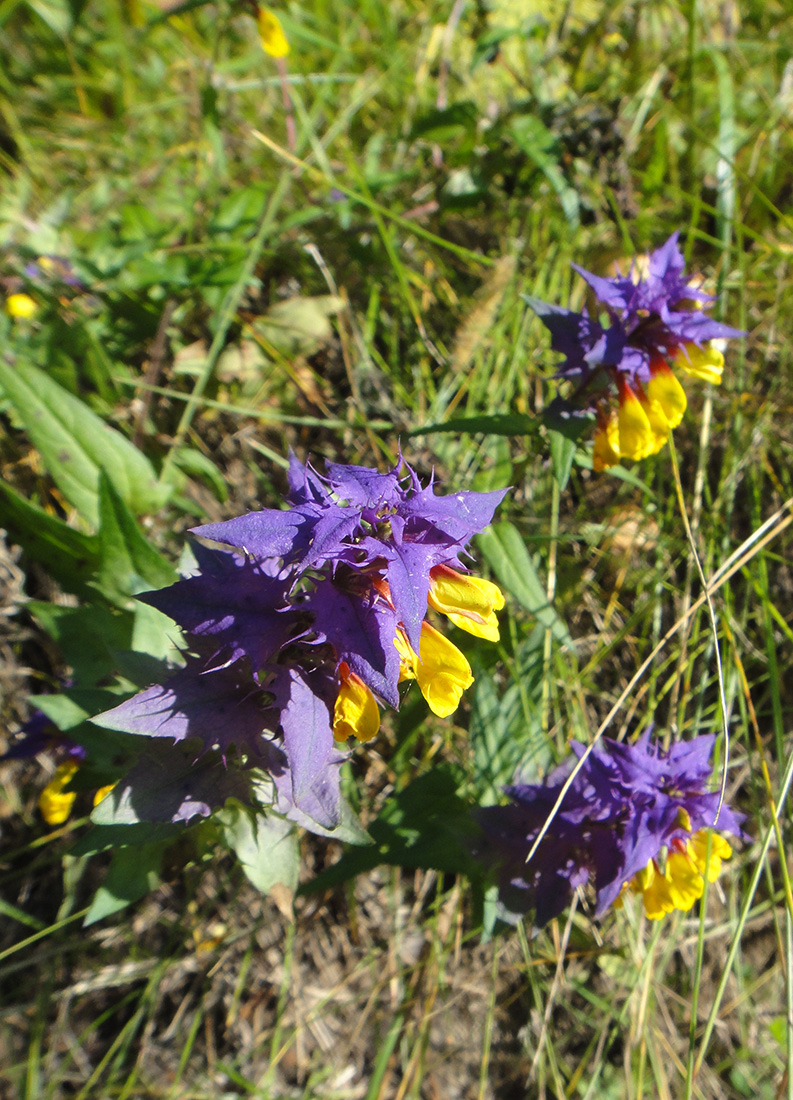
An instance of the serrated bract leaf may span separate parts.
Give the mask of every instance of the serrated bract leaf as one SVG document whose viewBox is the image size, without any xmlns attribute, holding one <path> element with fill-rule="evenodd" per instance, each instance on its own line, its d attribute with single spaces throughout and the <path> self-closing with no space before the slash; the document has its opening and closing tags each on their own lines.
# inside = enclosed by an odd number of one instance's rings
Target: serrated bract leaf
<svg viewBox="0 0 793 1100">
<path fill-rule="evenodd" d="M 240 769 L 227 767 L 219 753 L 207 754 L 198 760 L 188 746 L 152 742 L 133 767 L 114 787 L 95 808 L 91 819 L 97 825 L 115 825 L 157 822 L 185 823 L 196 817 L 206 817 L 232 797 L 244 802 L 250 799 L 251 777 Z"/>
<path fill-rule="evenodd" d="M 275 695 L 283 736 L 283 743 L 291 775 L 293 803 L 326 828 L 333 828 L 339 821 L 339 787 L 338 764 L 343 758 L 336 750 L 332 730 L 332 715 L 338 686 L 321 669 L 309 674 L 294 668 L 279 669 L 276 679 L 268 687 Z"/>
<path fill-rule="evenodd" d="M 338 658 L 345 661 L 353 672 L 357 675 L 390 706 L 397 708 L 399 704 L 397 685 L 399 673 L 399 656 L 394 643 L 397 625 L 396 613 L 382 602 L 374 602 L 338 587 L 329 580 L 321 580 L 306 601 L 306 607 L 314 614 L 314 629 L 332 645 Z"/>
<path fill-rule="evenodd" d="M 106 728 L 137 735 L 183 741 L 197 737 L 207 749 L 216 746 L 225 753 L 235 746 L 238 751 L 258 752 L 261 733 L 266 723 L 262 692 L 257 690 L 241 665 L 206 672 L 203 662 L 190 658 L 185 668 L 163 684 L 154 684 L 116 707 L 95 716 L 91 721 Z"/>
<path fill-rule="evenodd" d="M 183 629 L 198 637 L 208 639 L 216 646 L 215 655 L 221 655 L 229 662 L 246 656 L 256 671 L 276 653 L 295 629 L 300 615 L 289 609 L 286 581 L 266 572 L 262 564 L 232 553 L 214 550 L 195 543 L 194 551 L 200 571 L 161 590 L 143 594 L 139 598 L 175 620 Z"/>
</svg>

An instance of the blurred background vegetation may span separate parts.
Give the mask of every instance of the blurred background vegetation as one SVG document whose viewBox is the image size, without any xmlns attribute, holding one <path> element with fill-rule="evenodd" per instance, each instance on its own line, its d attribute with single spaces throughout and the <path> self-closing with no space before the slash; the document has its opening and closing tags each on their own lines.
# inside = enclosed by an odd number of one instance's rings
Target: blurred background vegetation
<svg viewBox="0 0 793 1100">
<path fill-rule="evenodd" d="M 288 447 L 305 457 L 384 465 L 398 454 L 451 488 L 515 487 L 480 555 L 511 597 L 497 654 L 465 642 L 478 682 L 454 723 L 433 722 L 413 695 L 375 746 L 356 749 L 348 784 L 367 824 L 379 817 L 382 846 L 339 858 L 340 848 L 303 840 L 303 893 L 259 896 L 228 857 L 171 849 L 149 897 L 84 931 L 79 923 L 111 857 L 69 853 L 85 815 L 48 831 L 35 809 L 43 771 L 35 762 L 2 764 L 0 1096 L 12 1098 L 389 1097 L 777 1097 L 793 1095 L 793 935 L 784 897 L 788 812 L 770 846 L 761 847 L 791 752 L 791 424 L 793 12 L 785 2 L 535 0 L 313 0 L 276 7 L 291 49 L 280 63 L 261 50 L 253 5 L 231 2 L 0 0 L 0 287 L 34 300 L 33 316 L 3 316 L 0 370 L 0 547 L 2 734 L 8 738 L 30 714 L 28 696 L 54 692 L 88 656 L 100 691 L 123 646 L 155 658 L 130 595 L 169 579 L 190 526 L 278 502 Z M 629 907 L 595 926 L 582 908 L 529 943 L 523 930 L 485 940 L 465 879 L 444 868 L 444 830 L 466 800 L 493 801 L 516 770 L 539 777 L 574 735 L 586 742 L 644 657 L 700 595 L 665 452 L 634 467 L 594 476 L 585 440 L 576 450 L 543 426 L 556 361 L 524 295 L 581 309 L 585 296 L 570 261 L 607 274 L 681 227 L 689 264 L 719 296 L 714 315 L 749 333 L 729 354 L 722 387 L 689 386 L 689 411 L 676 436 L 689 512 L 708 576 L 770 520 L 718 597 L 733 745 L 727 791 L 749 815 L 752 836 L 708 899 L 708 910 L 648 925 Z M 649 722 L 677 737 L 719 729 L 713 643 L 700 608 L 636 687 L 608 732 L 631 734 Z"/>
</svg>

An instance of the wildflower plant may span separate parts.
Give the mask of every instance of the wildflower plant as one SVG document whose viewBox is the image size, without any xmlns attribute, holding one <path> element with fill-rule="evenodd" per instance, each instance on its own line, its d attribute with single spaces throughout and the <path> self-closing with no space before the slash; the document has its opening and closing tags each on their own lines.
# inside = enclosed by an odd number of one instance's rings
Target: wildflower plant
<svg viewBox="0 0 793 1100">
<path fill-rule="evenodd" d="M 641 895 L 648 918 L 656 920 L 675 909 L 687 912 L 702 895 L 705 879 L 714 882 L 732 849 L 721 833 L 742 837 L 743 815 L 720 803 L 719 793 L 708 791 L 714 735 L 705 735 L 675 743 L 666 751 L 648 729 L 633 745 L 604 738 L 584 757 L 584 745 L 571 741 L 572 756 L 539 784 L 517 783 L 507 788 L 510 804 L 485 808 L 477 814 L 483 833 L 477 854 L 490 867 L 495 866 L 503 915 L 531 914 L 536 929 L 564 911 L 576 889 L 592 885 L 595 917 L 621 903 L 626 890 Z M 583 761 L 547 831 L 534 852 L 535 843 L 555 807 L 577 759 Z"/>
<path fill-rule="evenodd" d="M 556 376 L 570 383 L 569 392 L 557 400 L 555 412 L 568 416 L 595 415 L 593 466 L 599 471 L 617 464 L 623 458 L 638 460 L 662 450 L 670 431 L 679 425 L 687 407 L 687 397 L 674 370 L 719 385 L 725 360 L 722 349 L 726 340 L 745 335 L 741 331 L 714 320 L 705 311 L 715 299 L 701 291 L 701 278 L 685 274 L 685 264 L 676 233 L 643 260 L 635 260 L 628 275 L 610 278 L 599 276 L 573 265 L 590 286 L 599 308 L 596 317 L 530 299 L 531 304 L 551 334 L 551 347 L 565 356 Z"/>
<path fill-rule="evenodd" d="M 401 681 L 415 679 L 431 710 L 442 718 L 453 714 L 474 677 L 463 653 L 426 619 L 429 606 L 469 633 L 497 641 L 496 612 L 505 602 L 496 584 L 467 574 L 464 559 L 471 538 L 487 526 L 506 491 L 436 495 L 432 478 L 426 486 L 403 460 L 387 474 L 367 467 L 329 464 L 325 478 L 291 456 L 286 509 L 264 509 L 225 522 L 194 528 L 195 535 L 226 547 L 195 545 L 197 570 L 168 587 L 138 597 L 176 621 L 185 639 L 184 667 L 94 719 L 108 729 L 152 738 L 158 773 L 153 793 L 151 760 L 137 763 L 109 795 L 115 810 L 145 820 L 185 821 L 223 806 L 229 796 L 270 809 L 319 832 L 336 829 L 341 819 L 339 767 L 348 740 L 370 741 L 379 731 L 381 705 L 399 708 Z M 171 753 L 178 762 L 171 782 L 161 774 Z"/>
</svg>

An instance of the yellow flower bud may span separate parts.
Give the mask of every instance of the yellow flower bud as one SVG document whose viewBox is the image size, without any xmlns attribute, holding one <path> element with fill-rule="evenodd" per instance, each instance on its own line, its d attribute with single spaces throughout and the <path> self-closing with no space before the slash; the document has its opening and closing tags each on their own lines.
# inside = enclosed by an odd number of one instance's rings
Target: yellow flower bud
<svg viewBox="0 0 793 1100">
<path fill-rule="evenodd" d="M 708 859 L 708 829 L 697 831 L 691 839 L 688 846 L 691 856 L 703 877 L 707 873 L 707 877 L 710 882 L 716 881 L 721 871 L 722 860 L 729 858 L 732 854 L 731 847 L 724 837 L 715 832 L 711 832 L 710 849 L 710 854 Z"/>
<path fill-rule="evenodd" d="M 687 405 L 686 395 L 680 383 L 664 360 L 655 360 L 650 365 L 651 376 L 645 388 L 647 398 L 651 404 L 657 403 L 665 418 L 669 429 L 674 429 L 679 425 L 685 412 Z"/>
<path fill-rule="evenodd" d="M 76 796 L 76 792 L 65 790 L 78 770 L 78 764 L 73 761 L 68 761 L 57 768 L 54 776 L 41 793 L 37 803 L 46 823 L 52 826 L 63 824 L 70 815 Z"/>
<path fill-rule="evenodd" d="M 290 51 L 289 44 L 283 31 L 281 23 L 275 13 L 266 8 L 259 8 L 257 19 L 260 39 L 263 50 L 269 55 L 275 58 L 281 58 L 288 55 Z"/>
<path fill-rule="evenodd" d="M 463 693 L 474 681 L 470 666 L 465 657 L 453 644 L 425 621 L 421 626 L 420 656 L 415 653 L 401 629 L 397 631 L 395 642 L 401 661 L 400 679 L 416 679 L 423 695 L 433 713 L 442 718 L 448 717 L 457 709 Z"/>
<path fill-rule="evenodd" d="M 365 683 L 342 662 L 339 669 L 340 685 L 334 711 L 333 733 L 336 740 L 343 742 L 354 736 L 360 741 L 369 741 L 375 737 L 380 728 L 380 715 L 377 703 L 371 691 Z"/>
<path fill-rule="evenodd" d="M 99 788 L 95 793 L 93 799 L 93 805 L 96 806 L 113 790 L 117 783 L 112 783 Z"/>
<path fill-rule="evenodd" d="M 635 460 L 641 459 L 658 450 L 656 435 L 653 431 L 646 410 L 636 393 L 627 382 L 621 381 L 619 388 L 619 409 L 617 418 L 619 437 L 619 456 Z"/>
<path fill-rule="evenodd" d="M 15 293 L 7 297 L 5 304 L 6 314 L 15 319 L 28 320 L 35 316 L 38 311 L 38 305 L 33 298 L 24 293 Z"/>
<path fill-rule="evenodd" d="M 599 472 L 619 464 L 619 430 L 616 417 L 611 416 L 608 420 L 598 426 L 595 432 L 592 458 L 594 471 Z"/>
<path fill-rule="evenodd" d="M 690 342 L 683 345 L 677 350 L 673 358 L 674 364 L 688 374 L 703 380 L 716 384 L 721 384 L 724 361 L 724 357 L 715 340 L 700 347 Z"/>
</svg>

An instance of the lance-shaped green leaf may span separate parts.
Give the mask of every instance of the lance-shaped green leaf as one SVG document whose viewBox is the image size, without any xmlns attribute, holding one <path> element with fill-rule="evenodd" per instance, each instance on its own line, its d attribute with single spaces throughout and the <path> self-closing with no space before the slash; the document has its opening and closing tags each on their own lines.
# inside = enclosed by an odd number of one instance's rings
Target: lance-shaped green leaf
<svg viewBox="0 0 793 1100">
<path fill-rule="evenodd" d="M 120 600 L 122 606 L 132 606 L 130 595 L 152 587 L 158 588 L 173 583 L 177 575 L 175 569 L 155 549 L 144 536 L 132 514 L 105 471 L 99 472 L 99 542 L 102 561 L 98 572 L 97 585 L 102 593 L 115 602 Z"/>
<path fill-rule="evenodd" d="M 88 583 L 93 576 L 99 562 L 99 547 L 97 537 L 79 532 L 24 498 L 5 482 L 0 481 L 0 526 L 7 531 L 12 541 L 22 546 L 31 557 L 46 567 L 50 575 L 67 591 L 82 596 L 89 595 Z"/>
<path fill-rule="evenodd" d="M 499 582 L 511 595 L 561 642 L 571 644 L 571 639 L 566 626 L 549 600 L 536 568 L 517 529 L 506 520 L 492 525 L 478 536 L 478 546 L 493 570 Z"/>
<path fill-rule="evenodd" d="M 111 428 L 82 401 L 63 388 L 48 375 L 34 366 L 22 364 L 12 366 L 0 361 L 0 385 L 45 463 L 47 469 L 66 499 L 96 528 L 99 520 L 99 471 L 104 470 L 127 505 L 135 515 L 154 511 L 164 504 L 171 489 L 158 483 L 154 469 L 146 457 L 119 432 Z"/>
</svg>

